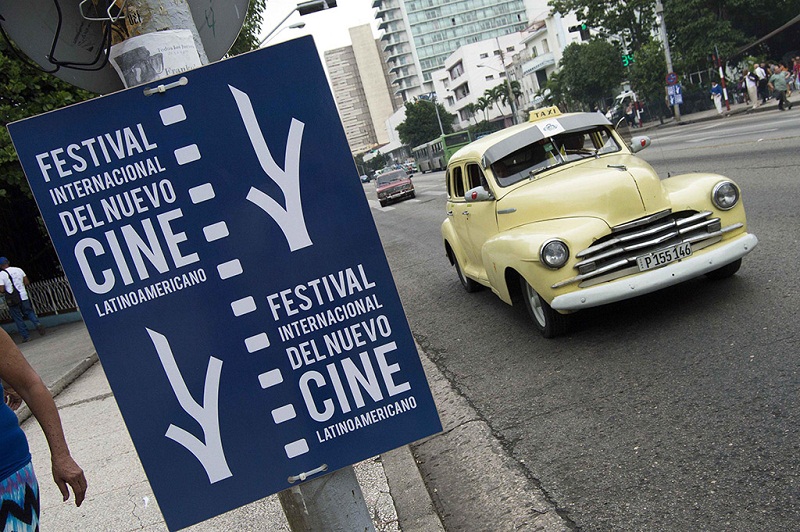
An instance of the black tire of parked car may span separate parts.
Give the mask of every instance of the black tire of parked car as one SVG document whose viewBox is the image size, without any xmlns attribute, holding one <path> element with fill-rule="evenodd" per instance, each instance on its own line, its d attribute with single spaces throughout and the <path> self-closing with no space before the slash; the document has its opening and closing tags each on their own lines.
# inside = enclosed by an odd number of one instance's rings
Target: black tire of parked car
<svg viewBox="0 0 800 532">
<path fill-rule="evenodd" d="M 570 321 L 569 316 L 561 314 L 550 307 L 530 285 L 524 278 L 520 276 L 520 284 L 523 297 L 528 313 L 532 319 L 537 329 L 544 338 L 552 338 L 568 333 Z"/>
<path fill-rule="evenodd" d="M 479 283 L 467 277 L 463 272 L 454 253 L 453 252 L 452 257 L 454 266 L 458 277 L 462 285 L 466 292 L 471 293 L 479 291 L 483 287 Z"/>
<path fill-rule="evenodd" d="M 740 268 L 742 262 L 741 258 L 722 267 L 712 271 L 705 274 L 709 279 L 716 280 L 720 280 L 728 278 L 734 275 Z"/>
</svg>

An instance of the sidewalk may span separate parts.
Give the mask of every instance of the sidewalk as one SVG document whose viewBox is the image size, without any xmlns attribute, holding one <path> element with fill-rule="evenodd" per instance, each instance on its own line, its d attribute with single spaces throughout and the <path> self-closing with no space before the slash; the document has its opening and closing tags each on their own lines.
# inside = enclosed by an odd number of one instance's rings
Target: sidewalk
<svg viewBox="0 0 800 532">
<path fill-rule="evenodd" d="M 96 530 L 131 531 L 135 530 L 160 531 L 167 529 L 117 406 L 83 321 L 50 327 L 44 337 L 33 334 L 32 341 L 18 346 L 54 394 L 73 456 L 85 471 L 89 485 L 86 501 L 77 509 L 73 502 L 63 503 L 49 472 L 49 454 L 43 433 L 24 405 L 17 414 L 28 437 L 41 491 L 41 530 L 46 531 Z M 434 531 L 443 529 L 408 446 L 354 465 L 355 470 L 376 531 Z M 187 529 L 200 531 L 219 530 L 290 531 L 277 497 L 273 495 Z"/>
<path fill-rule="evenodd" d="M 651 129 L 691 124 L 726 118 L 732 116 L 753 113 L 758 113 L 770 111 L 779 112 L 776 100 L 772 98 L 765 104 L 761 105 L 754 109 L 751 104 L 739 103 L 731 103 L 729 111 L 723 106 L 723 115 L 718 114 L 715 108 L 686 115 L 681 115 L 681 119 L 678 123 L 671 117 L 665 119 L 663 125 L 657 120 L 644 123 L 641 128 L 632 128 L 630 132 L 634 135 Z M 793 91 L 792 95 L 786 99 L 793 105 L 793 109 L 784 112 L 789 113 L 800 112 L 800 91 Z"/>
</svg>

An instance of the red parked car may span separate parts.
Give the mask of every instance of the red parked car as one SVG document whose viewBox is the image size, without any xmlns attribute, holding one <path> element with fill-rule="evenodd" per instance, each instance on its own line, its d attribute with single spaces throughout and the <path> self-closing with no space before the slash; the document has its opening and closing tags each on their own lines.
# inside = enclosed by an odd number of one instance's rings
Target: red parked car
<svg viewBox="0 0 800 532">
<path fill-rule="evenodd" d="M 382 207 L 386 206 L 390 202 L 415 197 L 415 190 L 409 174 L 404 170 L 392 170 L 381 174 L 377 177 L 376 186 L 377 197 Z"/>
</svg>

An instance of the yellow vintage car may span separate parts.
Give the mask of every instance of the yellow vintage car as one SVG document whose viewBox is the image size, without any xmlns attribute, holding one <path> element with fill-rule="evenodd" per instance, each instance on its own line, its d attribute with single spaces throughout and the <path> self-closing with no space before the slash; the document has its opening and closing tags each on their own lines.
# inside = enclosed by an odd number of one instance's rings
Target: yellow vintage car
<svg viewBox="0 0 800 532">
<path fill-rule="evenodd" d="M 560 113 L 556 107 L 532 112 L 529 122 L 505 129 L 466 145 L 452 156 L 447 167 L 447 216 L 441 228 L 446 254 L 467 292 L 486 286 L 508 304 L 524 304 L 538 329 L 547 339 L 568 332 L 569 313 L 642 295 L 704 274 L 713 279 L 727 278 L 739 270 L 742 258 L 756 247 L 758 239 L 748 232 L 739 186 L 722 175 L 693 173 L 661 180 L 649 164 L 633 154 L 650 145 L 649 137 L 634 137 L 629 145 L 600 113 Z"/>
</svg>

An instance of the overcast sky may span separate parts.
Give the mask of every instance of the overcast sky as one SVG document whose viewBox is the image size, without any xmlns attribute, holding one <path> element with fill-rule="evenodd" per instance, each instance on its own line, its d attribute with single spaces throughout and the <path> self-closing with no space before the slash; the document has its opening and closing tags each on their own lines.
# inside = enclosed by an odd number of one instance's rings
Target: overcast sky
<svg viewBox="0 0 800 532">
<path fill-rule="evenodd" d="M 287 28 L 279 31 L 265 44 L 270 45 L 307 35 L 313 35 L 321 56 L 324 51 L 351 45 L 348 28 L 365 24 L 371 24 L 373 28 L 373 34 L 377 36 L 377 23 L 374 17 L 375 9 L 372 8 L 372 0 L 338 0 L 337 7 L 301 17 L 298 13 L 292 14 L 280 27 L 285 27 L 298 22 L 305 22 L 305 27 L 294 29 Z M 268 0 L 264 14 L 264 22 L 262 26 L 262 38 L 284 18 L 298 4 L 298 0 Z"/>
</svg>

